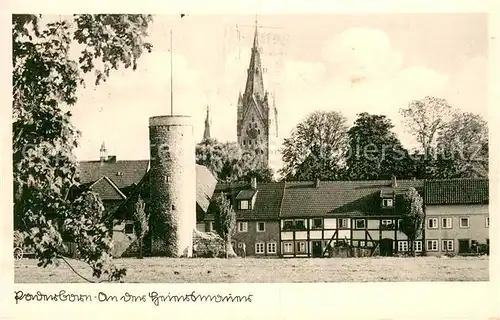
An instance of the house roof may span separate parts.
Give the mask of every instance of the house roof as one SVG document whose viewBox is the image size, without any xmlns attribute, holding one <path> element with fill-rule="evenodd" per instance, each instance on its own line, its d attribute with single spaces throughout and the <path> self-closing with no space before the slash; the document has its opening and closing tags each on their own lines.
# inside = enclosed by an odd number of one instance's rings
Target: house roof
<svg viewBox="0 0 500 320">
<path fill-rule="evenodd" d="M 120 190 L 133 184 L 138 184 L 144 176 L 148 169 L 149 165 L 149 160 L 124 160 L 122 161 L 83 161 L 79 163 L 79 172 L 80 182 L 83 184 L 93 183 L 105 176 L 108 177 Z"/>
<path fill-rule="evenodd" d="M 392 189 L 390 180 L 378 180 L 374 181 L 321 181 L 317 187 L 314 186 L 314 182 L 288 182 L 285 188 L 280 217 L 306 217 L 313 216 L 379 214 L 383 214 L 380 210 L 380 195 L 392 192 L 396 195 L 401 195 L 412 186 L 418 190 L 422 188 L 423 184 L 423 180 L 399 180 L 396 187 Z"/>
<path fill-rule="evenodd" d="M 240 210 L 235 208 L 236 216 L 238 220 L 278 220 L 283 196 L 284 183 L 278 183 L 261 183 L 257 185 L 257 192 L 253 208 L 248 210 Z M 234 184 L 218 184 L 214 193 L 214 197 L 223 192 L 227 194 L 236 200 L 236 195 L 242 191 L 250 191 L 255 192 L 251 188 L 249 183 L 236 183 Z M 207 214 L 204 220 L 213 220 L 213 216 L 211 214 Z"/>
<path fill-rule="evenodd" d="M 204 212 L 207 211 L 212 197 L 217 184 L 217 180 L 207 167 L 200 165 L 196 165 L 196 199 L 197 203 Z"/>
<path fill-rule="evenodd" d="M 427 205 L 443 205 L 466 204 L 478 204 L 487 203 L 489 199 L 489 183 L 488 179 L 448 179 L 444 180 L 429 180 L 425 181 L 424 203 Z"/>
<path fill-rule="evenodd" d="M 204 166 L 200 165 L 196 165 L 196 204 L 205 212 L 206 212 L 210 203 L 210 199 L 212 198 L 217 181 L 210 171 Z M 149 179 L 150 171 L 148 171 L 144 177 L 140 181 L 131 193 L 127 200 L 124 201 L 115 211 L 115 213 L 121 216 L 129 216 L 133 207 L 139 196 L 145 201 L 147 206 L 149 205 Z"/>
<path fill-rule="evenodd" d="M 107 176 L 103 176 L 89 186 L 88 188 L 95 192 L 97 192 L 102 200 L 122 200 L 127 198 L 113 182 Z"/>
</svg>

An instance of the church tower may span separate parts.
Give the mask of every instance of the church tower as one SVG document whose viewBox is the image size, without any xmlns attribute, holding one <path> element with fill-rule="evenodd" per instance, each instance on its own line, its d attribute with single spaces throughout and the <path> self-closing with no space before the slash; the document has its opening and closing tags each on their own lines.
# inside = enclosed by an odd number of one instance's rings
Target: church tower
<svg viewBox="0 0 500 320">
<path fill-rule="evenodd" d="M 206 140 L 211 138 L 210 129 L 210 121 L 209 112 L 209 108 L 207 105 L 207 109 L 205 123 L 205 127 L 203 136 L 203 140 Z"/>
<path fill-rule="evenodd" d="M 250 63 L 247 72 L 247 77 L 245 89 L 243 96 L 240 91 L 237 106 L 237 140 L 239 144 L 243 149 L 254 150 L 262 156 L 263 165 L 276 169 L 276 162 L 278 155 L 277 147 L 278 131 L 277 110 L 274 101 L 274 94 L 271 105 L 269 94 L 264 88 L 262 68 L 258 42 L 258 31 L 256 23 L 253 45 L 251 52 Z"/>
</svg>

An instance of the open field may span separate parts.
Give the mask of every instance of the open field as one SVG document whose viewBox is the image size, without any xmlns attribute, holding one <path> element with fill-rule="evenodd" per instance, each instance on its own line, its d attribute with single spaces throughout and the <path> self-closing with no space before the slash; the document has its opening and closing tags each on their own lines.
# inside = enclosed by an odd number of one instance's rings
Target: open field
<svg viewBox="0 0 500 320">
<path fill-rule="evenodd" d="M 461 257 L 447 258 L 425 257 L 412 258 L 378 257 L 374 258 L 291 259 L 186 259 L 150 258 L 141 259 L 129 258 L 115 260 L 116 264 L 127 269 L 127 275 L 123 281 L 133 283 L 209 283 L 213 282 L 250 283 L 255 282 L 268 283 L 315 282 L 349 282 L 436 281 L 489 281 L 489 257 Z M 15 262 L 15 283 L 61 283 L 86 282 L 70 270 L 63 261 L 59 267 L 38 268 L 35 260 L 26 259 Z M 85 277 L 91 278 L 90 268 L 80 261 L 69 260 L 72 266 Z"/>
</svg>

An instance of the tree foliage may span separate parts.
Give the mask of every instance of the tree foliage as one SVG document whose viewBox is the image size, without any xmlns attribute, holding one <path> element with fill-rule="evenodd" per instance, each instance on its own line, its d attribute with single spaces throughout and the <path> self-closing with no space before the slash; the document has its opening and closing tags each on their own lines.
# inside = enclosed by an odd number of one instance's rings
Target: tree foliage
<svg viewBox="0 0 500 320">
<path fill-rule="evenodd" d="M 418 193 L 415 188 L 410 188 L 405 194 L 403 198 L 403 208 L 402 217 L 399 226 L 400 231 L 404 233 L 407 236 L 409 244 L 409 251 L 412 256 L 416 255 L 415 254 L 414 242 L 422 233 L 423 224 L 424 220 L 423 203 L 423 199 Z"/>
<path fill-rule="evenodd" d="M 312 180 L 318 178 L 324 180 L 336 180 L 341 176 L 344 164 L 344 156 L 347 149 L 347 131 L 346 118 L 338 112 L 317 111 L 310 114 L 305 120 L 298 124 L 292 132 L 291 137 L 284 140 L 284 145 L 281 151 L 284 165 L 280 173 L 286 180 Z"/>
<path fill-rule="evenodd" d="M 151 50 L 151 44 L 145 42 L 146 30 L 153 17 L 149 15 L 96 15 L 79 14 L 69 17 L 43 17 L 39 15 L 12 15 L 13 89 L 13 167 L 15 196 L 14 201 L 15 228 L 24 232 L 28 243 L 32 243 L 41 267 L 57 261 L 58 251 L 62 244 L 61 225 L 69 226 L 66 230 L 77 241 L 82 258 L 92 267 L 95 277 L 108 274 L 110 279 L 119 279 L 124 271 L 115 269 L 109 260 L 110 241 L 109 234 L 104 224 L 92 222 L 98 208 L 82 208 L 90 203 L 86 194 L 74 204 L 68 201 L 69 190 L 78 184 L 77 163 L 73 153 L 78 144 L 80 133 L 72 126 L 70 107 L 77 102 L 77 91 L 86 85 L 83 74 L 95 71 L 95 85 L 106 80 L 112 69 L 136 67 L 137 60 L 145 50 Z M 81 52 L 75 57 L 70 52 L 81 47 Z"/>
<path fill-rule="evenodd" d="M 139 258 L 143 258 L 143 240 L 149 230 L 149 215 L 147 214 L 145 209 L 146 207 L 145 203 L 139 195 L 137 201 L 134 205 L 134 209 L 133 213 L 135 224 L 134 228 L 139 244 Z"/>
<path fill-rule="evenodd" d="M 214 215 L 214 221 L 215 229 L 225 242 L 226 246 L 226 257 L 234 257 L 235 255 L 234 251 L 231 244 L 231 238 L 235 231 L 236 225 L 236 214 L 232 206 L 230 201 L 223 192 L 216 197 L 212 201 L 210 205 L 209 212 Z"/>
<path fill-rule="evenodd" d="M 437 136 L 449 117 L 453 112 L 451 105 L 444 99 L 428 96 L 427 96 L 419 100 L 414 100 L 410 102 L 408 107 L 400 110 L 406 129 L 415 136 L 421 147 L 421 151 L 426 155 L 428 154 L 430 148 L 435 146 Z"/>
<path fill-rule="evenodd" d="M 413 174 L 412 162 L 407 150 L 403 147 L 396 134 L 391 131 L 394 126 L 389 118 L 383 115 L 371 115 L 367 113 L 360 113 L 353 126 L 348 130 L 349 144 L 349 151 L 346 158 L 346 163 L 347 167 L 346 178 L 354 180 L 371 180 L 390 179 L 393 174 L 401 178 L 411 178 Z"/>
<path fill-rule="evenodd" d="M 273 173 L 271 169 L 263 165 L 263 160 L 262 155 L 250 150 L 244 150 L 235 142 L 229 142 L 223 143 L 213 139 L 207 139 L 196 145 L 196 160 L 197 164 L 204 165 L 215 175 L 219 182 L 224 182 L 247 181 L 250 177 L 255 176 L 259 182 L 270 182 L 273 178 Z"/>
<path fill-rule="evenodd" d="M 437 139 L 438 143 L 436 151 L 436 178 L 483 178 L 488 176 L 488 141 L 488 129 L 486 121 L 480 116 L 476 114 L 468 112 L 458 112 L 453 115 L 452 120 L 445 124 Z"/>
</svg>

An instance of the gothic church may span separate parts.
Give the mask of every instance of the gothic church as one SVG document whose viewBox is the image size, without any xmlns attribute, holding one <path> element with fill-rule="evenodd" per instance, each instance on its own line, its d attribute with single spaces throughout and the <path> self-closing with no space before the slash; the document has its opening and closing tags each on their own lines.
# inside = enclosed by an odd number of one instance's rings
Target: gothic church
<svg viewBox="0 0 500 320">
<path fill-rule="evenodd" d="M 258 42 L 258 31 L 256 26 L 249 67 L 247 71 L 247 78 L 245 90 L 243 95 L 239 94 L 237 106 L 237 141 L 243 149 L 250 149 L 257 150 L 262 156 L 264 163 L 275 170 L 275 159 L 278 155 L 278 130 L 277 111 L 273 97 L 272 106 L 269 100 L 269 93 L 265 90 L 263 80 L 263 74 Z"/>
<path fill-rule="evenodd" d="M 263 166 L 268 166 L 276 172 L 278 168 L 279 160 L 279 155 L 278 148 L 279 144 L 278 125 L 278 112 L 275 103 L 274 95 L 271 104 L 269 92 L 265 90 L 263 79 L 263 71 L 258 41 L 258 28 L 256 24 L 253 44 L 249 66 L 247 70 L 247 78 L 244 94 L 239 93 L 237 108 L 237 141 L 242 149 L 250 150 L 254 150 L 261 155 Z M 210 138 L 210 126 L 209 111 L 207 110 L 203 139 Z"/>
</svg>

